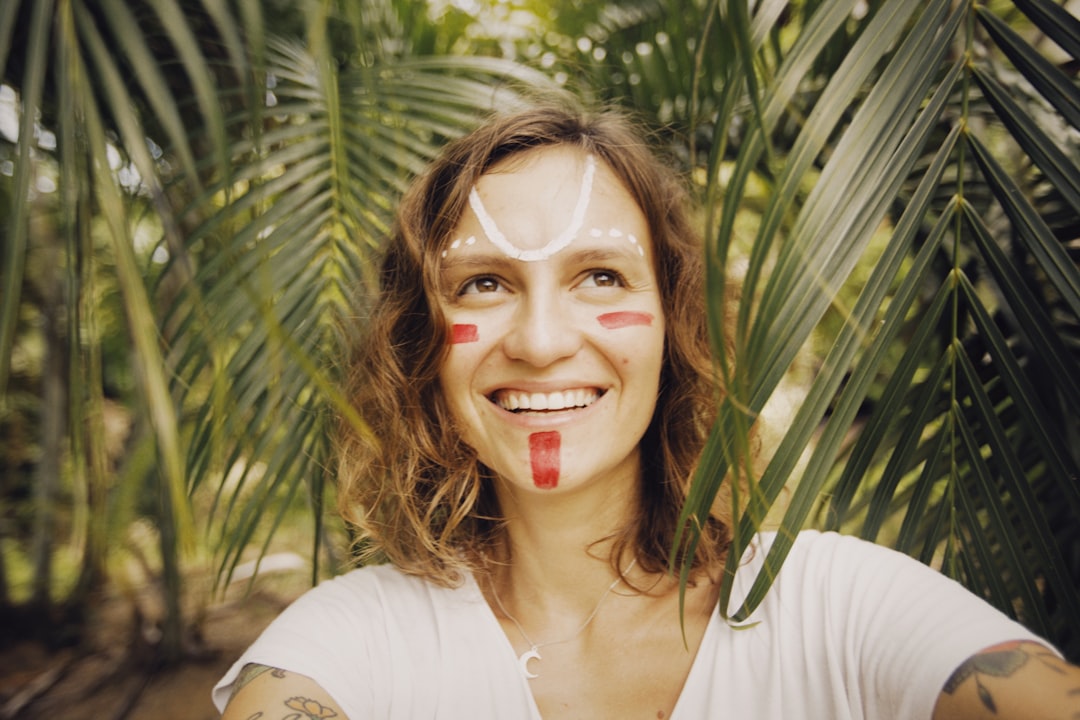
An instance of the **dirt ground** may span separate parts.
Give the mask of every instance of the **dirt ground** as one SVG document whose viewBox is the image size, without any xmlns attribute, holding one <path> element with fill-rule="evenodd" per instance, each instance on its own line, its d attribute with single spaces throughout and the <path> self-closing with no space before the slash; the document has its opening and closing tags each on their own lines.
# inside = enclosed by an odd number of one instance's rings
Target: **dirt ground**
<svg viewBox="0 0 1080 720">
<path fill-rule="evenodd" d="M 188 611 L 193 620 L 186 661 L 160 668 L 153 653 L 154 624 L 136 618 L 153 614 L 152 605 L 139 598 L 111 596 L 95 607 L 91 634 L 79 648 L 50 652 L 41 645 L 28 642 L 4 646 L 0 653 L 0 720 L 92 720 L 213 720 L 219 717 L 210 700 L 210 688 L 239 655 L 280 611 L 306 588 L 305 580 L 299 575 L 262 584 L 249 594 L 236 592 L 234 597 Z"/>
</svg>

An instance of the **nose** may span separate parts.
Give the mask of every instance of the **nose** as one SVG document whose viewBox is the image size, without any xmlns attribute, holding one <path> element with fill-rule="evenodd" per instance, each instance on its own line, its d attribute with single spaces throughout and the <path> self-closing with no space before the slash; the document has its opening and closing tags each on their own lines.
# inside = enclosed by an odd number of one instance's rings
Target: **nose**
<svg viewBox="0 0 1080 720">
<path fill-rule="evenodd" d="M 582 345 L 582 333 L 575 320 L 575 315 L 556 294 L 533 294 L 522 300 L 515 313 L 512 326 L 504 339 L 504 351 L 509 358 L 529 363 L 536 367 L 546 367 L 560 360 L 575 355 Z"/>
</svg>

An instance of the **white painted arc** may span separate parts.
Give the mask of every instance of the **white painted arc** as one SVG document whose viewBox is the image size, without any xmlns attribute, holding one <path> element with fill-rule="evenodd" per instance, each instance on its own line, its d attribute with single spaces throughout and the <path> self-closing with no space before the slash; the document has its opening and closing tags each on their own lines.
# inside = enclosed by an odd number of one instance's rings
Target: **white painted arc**
<svg viewBox="0 0 1080 720">
<path fill-rule="evenodd" d="M 491 242 L 509 257 L 526 262 L 545 260 L 569 245 L 581 229 L 591 196 L 592 184 L 595 173 L 596 163 L 594 155 L 587 155 L 578 199 L 569 226 L 561 233 L 539 249 L 524 250 L 516 246 L 506 238 L 485 208 L 475 187 L 471 190 L 469 198 L 470 205 L 486 235 Z"/>
</svg>

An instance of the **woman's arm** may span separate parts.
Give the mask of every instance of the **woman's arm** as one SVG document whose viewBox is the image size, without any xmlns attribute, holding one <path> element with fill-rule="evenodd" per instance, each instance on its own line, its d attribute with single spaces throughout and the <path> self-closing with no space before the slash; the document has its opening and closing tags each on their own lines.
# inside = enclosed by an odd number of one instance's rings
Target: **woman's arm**
<svg viewBox="0 0 1080 720">
<path fill-rule="evenodd" d="M 328 694 L 313 680 L 304 676 L 263 665 L 249 664 L 244 667 L 233 686 L 232 694 L 221 720 L 321 720 L 328 717 L 337 720 L 347 720 L 346 716 Z"/>
<path fill-rule="evenodd" d="M 1034 642 L 1018 641 L 993 646 L 969 658 L 950 677 L 938 698 L 933 720 L 1059 720 L 1074 720 L 1080 717 L 1080 667 L 1071 665 L 1044 646 Z"/>
</svg>

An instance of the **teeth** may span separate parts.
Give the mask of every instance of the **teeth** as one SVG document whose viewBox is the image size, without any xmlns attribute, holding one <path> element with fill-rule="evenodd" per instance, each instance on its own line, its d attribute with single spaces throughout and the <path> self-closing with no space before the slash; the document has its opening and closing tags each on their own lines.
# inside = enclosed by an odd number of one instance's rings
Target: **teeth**
<svg viewBox="0 0 1080 720">
<path fill-rule="evenodd" d="M 586 407 L 594 402 L 599 397 L 599 393 L 594 389 L 582 389 L 577 389 L 547 393 L 528 393 L 508 391 L 499 391 L 493 399 L 501 408 L 512 411 L 555 411 L 578 407 Z"/>
</svg>

